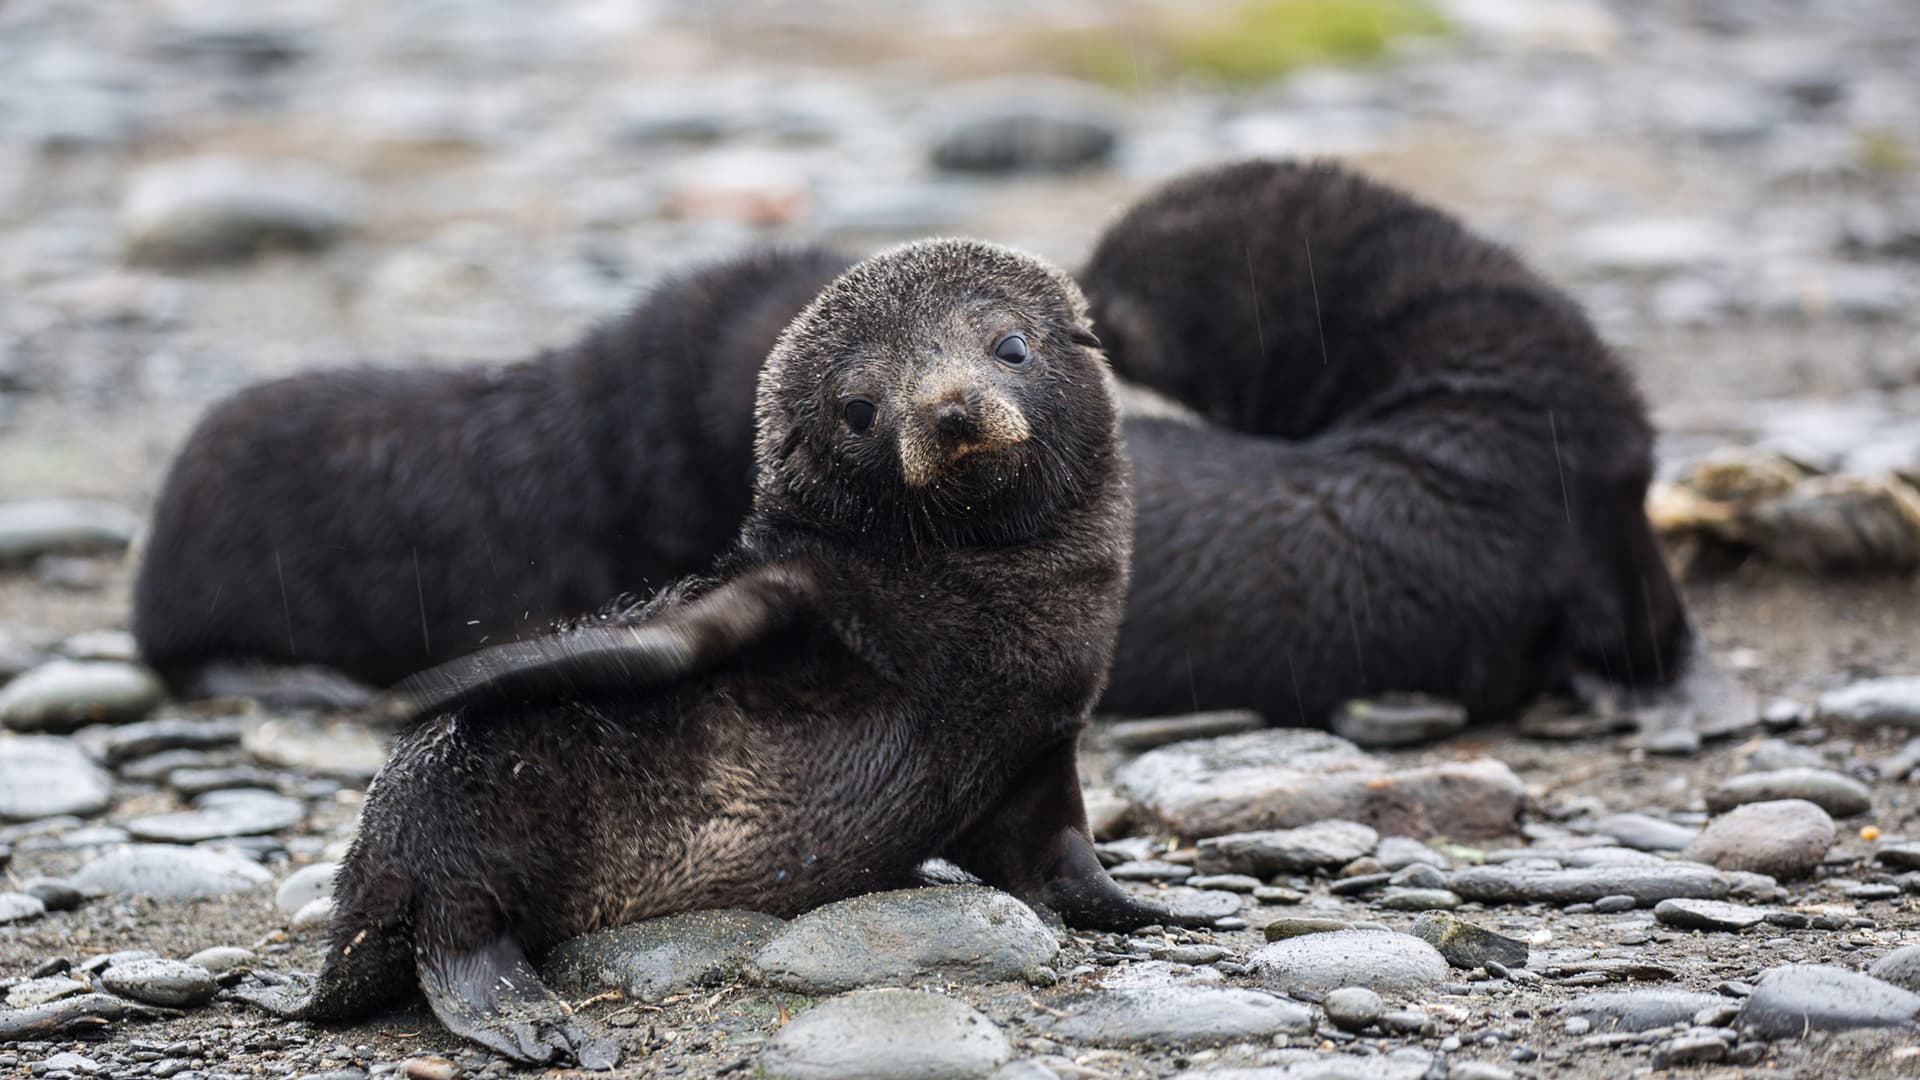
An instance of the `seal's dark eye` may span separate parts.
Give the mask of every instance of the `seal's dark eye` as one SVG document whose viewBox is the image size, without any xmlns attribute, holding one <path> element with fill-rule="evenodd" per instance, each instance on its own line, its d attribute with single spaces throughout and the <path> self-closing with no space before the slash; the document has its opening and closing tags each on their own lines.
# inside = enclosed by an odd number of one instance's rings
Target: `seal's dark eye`
<svg viewBox="0 0 1920 1080">
<path fill-rule="evenodd" d="M 855 433 L 863 433 L 871 426 L 876 414 L 876 406 L 870 401 L 860 398 L 853 398 L 846 402 L 843 409 L 844 418 L 850 429 Z"/>
<path fill-rule="evenodd" d="M 1024 335 L 1017 333 L 1010 333 L 1000 339 L 994 346 L 994 356 L 1002 363 L 1016 367 L 1025 365 L 1029 359 L 1029 347 Z"/>
</svg>

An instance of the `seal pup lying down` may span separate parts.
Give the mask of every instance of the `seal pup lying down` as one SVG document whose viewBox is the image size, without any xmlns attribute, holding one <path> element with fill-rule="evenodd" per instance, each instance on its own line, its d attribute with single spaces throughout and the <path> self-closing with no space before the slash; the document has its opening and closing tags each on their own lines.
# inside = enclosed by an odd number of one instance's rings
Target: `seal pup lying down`
<svg viewBox="0 0 1920 1080">
<path fill-rule="evenodd" d="M 1106 231 L 1079 277 L 1116 374 L 1191 407 L 1205 423 L 1146 417 L 1126 419 L 1138 511 L 1133 585 L 1103 711 L 1145 714 L 1213 708 L 1255 708 L 1274 724 L 1324 724 L 1341 701 L 1393 690 L 1451 697 L 1481 719 L 1505 716 L 1587 674 L 1626 688 L 1664 686 L 1687 670 L 1692 631 L 1643 509 L 1652 466 L 1653 433 L 1635 385 L 1572 300 L 1448 214 L 1338 166 L 1256 161 L 1185 175 L 1144 198 Z"/>
<path fill-rule="evenodd" d="M 379 687 L 432 664 L 600 608 L 622 592 L 645 593 L 681 576 L 705 570 L 736 534 L 752 497 L 752 399 L 759 367 L 777 333 L 852 260 L 833 251 L 802 249 L 759 252 L 708 266 L 656 285 L 629 314 L 598 328 L 571 347 L 499 369 L 353 369 L 308 373 L 248 388 L 211 409 L 177 457 L 157 503 L 135 592 L 132 625 L 142 655 L 183 696 L 230 694 L 296 695 L 347 704 Z"/>
<path fill-rule="evenodd" d="M 580 932 L 688 909 L 738 906 L 787 916 L 848 895 L 911 884 L 921 862 L 938 856 L 1017 896 L 1055 908 L 1071 926 L 1123 929 L 1171 919 L 1165 908 L 1130 897 L 1108 877 L 1092 849 L 1075 766 L 1076 740 L 1103 685 L 1125 595 L 1131 512 L 1109 376 L 1071 279 L 1036 259 L 981 242 L 914 243 L 865 260 L 829 286 L 781 336 L 759 377 L 754 508 L 714 576 L 671 586 L 632 621 L 492 647 L 409 681 L 422 709 L 371 788 L 355 842 L 340 871 L 324 969 L 310 989 L 252 994 L 277 1012 L 312 1019 L 351 1018 L 419 985 L 450 1030 L 523 1062 L 565 1057 L 604 1068 L 616 1051 L 540 984 L 529 961 Z"/>
</svg>

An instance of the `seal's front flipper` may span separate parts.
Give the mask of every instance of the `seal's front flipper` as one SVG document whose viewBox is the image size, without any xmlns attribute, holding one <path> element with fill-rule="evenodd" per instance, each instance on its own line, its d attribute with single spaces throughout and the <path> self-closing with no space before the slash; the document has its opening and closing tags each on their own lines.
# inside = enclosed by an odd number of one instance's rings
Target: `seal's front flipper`
<svg viewBox="0 0 1920 1080">
<path fill-rule="evenodd" d="M 575 1017 L 563 1001 L 541 983 L 516 941 L 503 934 L 490 944 L 466 953 L 421 953 L 418 963 L 419 983 L 433 1012 L 450 1031 L 513 1060 L 528 1064 L 544 1064 L 555 1059 L 572 1059 L 585 1069 L 610 1070 L 620 1057 L 618 1041 L 593 1032 L 589 1024 Z"/>
<path fill-rule="evenodd" d="M 944 854 L 948 859 L 992 885 L 1055 910 L 1070 927 L 1122 931 L 1149 925 L 1211 926 L 1211 918 L 1179 915 L 1160 904 L 1132 896 L 1110 878 L 1094 851 L 1079 784 L 1074 740 L 1069 739 L 1046 751 L 1012 781 L 993 810 L 973 824 Z"/>
</svg>

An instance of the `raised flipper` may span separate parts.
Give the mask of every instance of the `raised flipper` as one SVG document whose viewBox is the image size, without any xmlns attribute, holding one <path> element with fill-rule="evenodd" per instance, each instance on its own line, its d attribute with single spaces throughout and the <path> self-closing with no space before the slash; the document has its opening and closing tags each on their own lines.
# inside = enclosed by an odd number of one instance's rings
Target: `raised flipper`
<svg viewBox="0 0 1920 1080">
<path fill-rule="evenodd" d="M 487 946 L 465 953 L 421 953 L 418 962 L 419 983 L 433 1012 L 450 1031 L 507 1057 L 528 1064 L 544 1064 L 557 1058 L 570 1059 L 589 1070 L 609 1070 L 618 1062 L 620 1045 L 611 1035 L 595 1032 L 589 1023 L 574 1016 L 566 1004 L 540 981 L 517 942 L 504 934 Z"/>
<path fill-rule="evenodd" d="M 414 721 L 476 705 L 507 706 L 590 696 L 598 692 L 623 691 L 669 683 L 718 665 L 775 631 L 795 622 L 817 589 L 812 575 L 795 565 L 778 564 L 751 571 L 683 604 L 627 626 L 597 626 L 489 647 L 407 678 L 394 688 Z"/>
<path fill-rule="evenodd" d="M 1070 927 L 1122 932 L 1151 924 L 1210 927 L 1210 918 L 1180 915 L 1161 904 L 1133 896 L 1113 881 L 1095 854 L 1080 789 L 1075 741 L 1069 738 L 1046 751 L 1013 780 L 992 811 L 972 825 L 943 855 L 989 884 L 1055 910 Z"/>
</svg>

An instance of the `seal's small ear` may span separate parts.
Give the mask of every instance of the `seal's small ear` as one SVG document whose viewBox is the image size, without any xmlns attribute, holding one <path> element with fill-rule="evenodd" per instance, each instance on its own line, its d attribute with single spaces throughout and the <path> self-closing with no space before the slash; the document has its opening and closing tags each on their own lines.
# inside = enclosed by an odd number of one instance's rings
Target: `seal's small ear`
<svg viewBox="0 0 1920 1080">
<path fill-rule="evenodd" d="M 776 563 L 748 572 L 687 603 L 630 625 L 590 627 L 486 648 L 407 678 L 394 688 L 409 724 L 472 707 L 521 707 L 590 699 L 604 695 L 660 688 L 718 666 L 802 619 L 820 592 L 815 575 L 798 564 Z"/>
<path fill-rule="evenodd" d="M 1084 325 L 1078 325 L 1069 334 L 1070 340 L 1081 346 L 1098 350 L 1103 350 L 1104 346 L 1096 334 L 1088 327 Z"/>
</svg>

